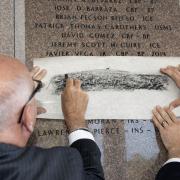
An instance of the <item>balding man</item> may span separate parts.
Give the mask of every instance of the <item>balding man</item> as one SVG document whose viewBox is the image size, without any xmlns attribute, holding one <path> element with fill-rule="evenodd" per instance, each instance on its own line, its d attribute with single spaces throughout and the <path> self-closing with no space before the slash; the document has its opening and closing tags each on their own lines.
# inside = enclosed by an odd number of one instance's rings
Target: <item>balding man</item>
<svg viewBox="0 0 180 180">
<path fill-rule="evenodd" d="M 36 122 L 37 110 L 36 101 L 34 97 L 37 91 L 39 91 L 42 85 L 41 80 L 45 73 L 45 71 L 40 71 L 36 69 L 30 74 L 27 68 L 17 60 L 13 59 L 9 57 L 0 55 L 0 180 L 70 180 L 103 180 L 104 178 L 103 171 L 100 160 L 101 153 L 95 141 L 93 136 L 86 127 L 85 116 L 88 100 L 87 94 L 80 89 L 81 84 L 79 80 L 67 80 L 66 87 L 62 95 L 62 106 L 66 124 L 70 133 L 69 135 L 70 147 L 57 147 L 49 149 L 44 149 L 36 147 L 25 147 L 33 131 Z"/>
</svg>

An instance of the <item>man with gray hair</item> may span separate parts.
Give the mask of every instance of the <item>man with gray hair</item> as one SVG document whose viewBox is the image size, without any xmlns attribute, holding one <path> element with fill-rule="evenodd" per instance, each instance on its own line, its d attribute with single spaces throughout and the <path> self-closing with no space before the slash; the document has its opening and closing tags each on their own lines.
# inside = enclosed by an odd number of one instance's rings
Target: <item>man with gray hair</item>
<svg viewBox="0 0 180 180">
<path fill-rule="evenodd" d="M 67 79 L 66 87 L 62 95 L 62 108 L 64 115 L 66 124 L 69 131 L 69 139 L 70 147 L 55 147 L 50 149 L 46 149 L 35 147 L 25 147 L 35 127 L 37 113 L 43 112 L 44 108 L 38 108 L 34 96 L 39 91 L 42 86 L 41 80 L 46 73 L 45 69 L 40 71 L 37 67 L 30 73 L 23 63 L 17 60 L 6 56 L 0 55 L 0 180 L 51 180 L 103 180 L 104 178 L 103 171 L 100 159 L 101 155 L 100 151 L 95 141 L 93 136 L 89 131 L 86 125 L 85 118 L 85 114 L 88 102 L 88 97 L 86 93 L 81 90 L 81 84 L 79 80 Z"/>
</svg>

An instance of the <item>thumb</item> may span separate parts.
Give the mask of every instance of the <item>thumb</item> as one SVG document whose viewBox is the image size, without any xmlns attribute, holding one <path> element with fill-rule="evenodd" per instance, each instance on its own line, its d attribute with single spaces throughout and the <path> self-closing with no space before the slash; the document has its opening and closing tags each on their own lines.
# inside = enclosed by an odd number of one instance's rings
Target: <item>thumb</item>
<svg viewBox="0 0 180 180">
<path fill-rule="evenodd" d="M 41 107 L 37 107 L 37 115 L 43 114 L 47 112 L 45 108 Z"/>
<path fill-rule="evenodd" d="M 160 68 L 160 72 L 166 74 L 167 72 L 167 68 Z"/>
<path fill-rule="evenodd" d="M 172 110 L 177 107 L 180 106 L 180 99 L 179 98 L 175 100 L 170 103 L 169 106 L 170 110 Z"/>
</svg>

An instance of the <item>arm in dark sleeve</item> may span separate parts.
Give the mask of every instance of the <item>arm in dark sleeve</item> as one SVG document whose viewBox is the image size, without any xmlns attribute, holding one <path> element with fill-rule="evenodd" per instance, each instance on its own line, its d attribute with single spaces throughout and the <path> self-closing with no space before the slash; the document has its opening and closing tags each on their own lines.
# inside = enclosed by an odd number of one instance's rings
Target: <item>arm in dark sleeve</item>
<svg viewBox="0 0 180 180">
<path fill-rule="evenodd" d="M 83 163 L 85 174 L 86 179 L 91 180 L 104 180 L 104 176 L 103 169 L 101 163 L 101 153 L 97 145 L 93 140 L 87 139 L 82 139 L 75 141 L 71 146 L 71 147 L 76 148 L 79 152 L 83 160 Z"/>
<path fill-rule="evenodd" d="M 172 163 L 168 163 L 161 168 L 158 173 L 156 177 L 156 180 L 180 180 L 180 162 L 170 162 Z"/>
</svg>

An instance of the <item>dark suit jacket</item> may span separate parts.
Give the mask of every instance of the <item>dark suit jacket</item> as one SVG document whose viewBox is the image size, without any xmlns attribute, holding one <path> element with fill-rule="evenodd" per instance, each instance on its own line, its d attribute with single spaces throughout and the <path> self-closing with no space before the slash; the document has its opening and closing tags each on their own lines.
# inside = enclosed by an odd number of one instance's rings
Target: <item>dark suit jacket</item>
<svg viewBox="0 0 180 180">
<path fill-rule="evenodd" d="M 156 180 L 180 180 L 180 163 L 178 162 L 170 162 L 172 163 L 168 163 L 161 168 L 156 177 Z"/>
<path fill-rule="evenodd" d="M 84 140 L 79 140 L 75 142 L 69 147 L 55 147 L 50 149 L 46 149 L 35 147 L 30 147 L 20 148 L 12 145 L 4 144 L 0 144 L 0 180 L 103 180 L 104 178 L 103 171 L 100 160 L 101 153 L 96 143 L 91 140 L 83 139 Z"/>
</svg>

